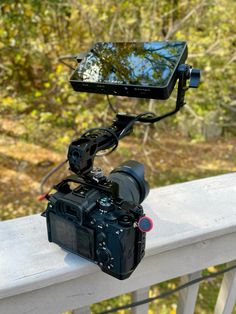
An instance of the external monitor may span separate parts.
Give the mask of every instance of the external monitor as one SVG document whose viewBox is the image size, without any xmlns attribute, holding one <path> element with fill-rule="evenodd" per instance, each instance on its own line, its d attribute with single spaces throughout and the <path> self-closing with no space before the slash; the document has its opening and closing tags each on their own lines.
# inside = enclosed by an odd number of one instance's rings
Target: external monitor
<svg viewBox="0 0 236 314">
<path fill-rule="evenodd" d="M 152 42 L 98 42 L 85 54 L 83 58 L 77 58 L 78 64 L 70 79 L 70 83 L 75 91 L 82 92 L 105 94 L 142 98 L 165 99 L 169 98 L 178 77 L 178 66 L 184 63 L 187 58 L 187 44 L 183 41 L 156 41 Z"/>
</svg>

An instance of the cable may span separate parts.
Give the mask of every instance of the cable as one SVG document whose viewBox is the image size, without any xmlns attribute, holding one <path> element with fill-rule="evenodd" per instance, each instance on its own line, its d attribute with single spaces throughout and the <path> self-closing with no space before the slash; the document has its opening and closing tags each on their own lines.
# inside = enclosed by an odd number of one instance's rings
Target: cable
<svg viewBox="0 0 236 314">
<path fill-rule="evenodd" d="M 106 95 L 109 106 L 112 111 L 116 114 L 118 113 L 115 109 L 110 100 L 110 98 L 108 94 Z"/>
<path fill-rule="evenodd" d="M 101 130 L 105 131 L 109 133 L 114 137 L 116 141 L 115 145 L 108 153 L 102 154 L 96 154 L 97 157 L 107 155 L 114 151 L 118 146 L 119 141 L 123 135 L 124 134 L 132 127 L 135 122 L 139 121 L 140 118 L 145 116 L 148 115 L 154 116 L 156 115 L 152 112 L 145 112 L 140 114 L 139 114 L 130 121 L 127 125 L 121 132 L 117 138 L 117 136 L 113 131 L 107 128 L 94 128 L 90 129 L 84 133 L 83 133 L 81 137 L 86 136 L 92 132 Z"/>
<path fill-rule="evenodd" d="M 120 310 L 126 309 L 145 304 L 153 301 L 157 299 L 165 298 L 179 291 L 197 283 L 207 279 L 213 278 L 217 276 L 225 273 L 234 269 L 236 269 L 236 265 L 234 265 L 225 269 L 197 278 L 179 286 L 177 288 L 170 290 L 168 290 L 154 297 L 149 298 L 135 302 L 130 303 L 123 306 L 116 307 L 105 311 L 95 313 L 97 314 L 107 314 L 116 312 Z"/>
<path fill-rule="evenodd" d="M 40 183 L 40 192 L 42 196 L 44 194 L 43 187 L 44 185 L 50 177 L 64 165 L 68 160 L 67 158 L 65 161 L 64 159 L 64 161 L 60 163 L 48 172 L 43 178 Z"/>
<path fill-rule="evenodd" d="M 156 115 L 152 112 L 146 112 L 142 113 L 138 115 L 131 120 L 128 124 L 122 131 L 119 136 L 119 139 L 132 127 L 135 122 L 139 121 L 139 119 L 147 115 L 155 116 Z"/>
<path fill-rule="evenodd" d="M 91 128 L 81 135 L 81 137 L 85 137 L 94 132 L 103 131 L 104 131 L 110 134 L 114 137 L 115 141 L 115 142 L 111 147 L 109 151 L 104 153 L 96 154 L 97 157 L 101 157 L 106 156 L 110 154 L 118 147 L 119 141 L 125 133 L 132 128 L 133 124 L 138 121 L 140 121 L 140 118 L 142 118 L 148 115 L 154 117 L 156 115 L 152 112 L 145 112 L 140 114 L 139 114 L 132 119 L 121 132 L 118 137 L 111 129 L 107 128 L 97 127 L 99 128 Z M 62 162 L 55 167 L 46 174 L 43 178 L 40 183 L 40 190 L 41 196 L 39 197 L 40 201 L 45 196 L 44 194 L 43 187 L 44 185 L 50 177 L 64 165 L 68 160 L 67 158 L 66 160 Z M 64 56 L 66 57 L 61 57 L 61 59 L 71 59 L 76 57 L 74 56 Z M 111 107 L 114 112 L 115 110 L 110 102 L 109 103 Z M 107 94 L 107 98 L 109 102 L 109 98 Z"/>
<path fill-rule="evenodd" d="M 118 137 L 111 129 L 99 127 L 100 128 L 92 128 L 83 133 L 81 137 L 85 137 L 94 132 L 100 131 L 104 131 L 110 134 L 114 137 L 115 141 L 115 142 L 111 147 L 111 149 L 107 152 L 95 155 L 98 157 L 106 156 L 110 154 L 118 147 L 119 141 L 128 130 L 130 130 L 135 122 L 140 121 L 140 118 L 142 118 L 148 115 L 154 117 L 156 115 L 152 112 L 145 112 L 140 114 L 139 114 L 132 119 L 121 132 Z M 67 158 L 66 160 L 59 164 L 47 173 L 43 178 L 40 184 L 40 191 L 41 195 L 39 198 L 40 200 L 43 199 L 44 195 L 43 187 L 44 185 L 50 177 L 64 165 L 68 160 Z M 76 57 L 74 56 L 64 56 L 66 57 L 61 57 L 61 59 L 71 59 Z M 107 98 L 112 110 L 114 110 L 114 112 L 116 112 L 109 100 L 109 98 L 107 94 Z M 153 119 L 150 116 L 149 120 Z"/>
<path fill-rule="evenodd" d="M 111 130 L 107 128 L 97 127 L 99 128 L 92 128 L 88 130 L 84 133 L 82 134 L 81 138 L 84 137 L 88 136 L 88 134 L 93 133 L 95 131 L 104 131 L 111 134 L 114 137 L 115 141 L 114 146 L 110 148 L 112 149 L 106 153 L 98 154 L 95 155 L 98 157 L 100 157 L 108 155 L 114 151 L 118 146 L 119 143 L 119 139 L 115 133 Z"/>
<path fill-rule="evenodd" d="M 140 118 L 147 115 L 155 116 L 155 114 L 151 112 L 145 112 L 140 114 L 139 114 L 130 121 L 127 125 L 121 132 L 118 137 L 112 130 L 108 128 L 104 128 L 100 127 L 96 128 L 92 128 L 83 133 L 81 137 L 85 137 L 91 134 L 96 131 L 104 131 L 109 133 L 114 137 L 115 141 L 114 145 L 109 152 L 100 154 L 96 154 L 97 157 L 107 156 L 108 155 L 114 151 L 118 146 L 119 141 L 123 135 L 124 134 L 132 127 L 135 122 L 139 121 Z"/>
<path fill-rule="evenodd" d="M 68 59 L 70 60 L 77 59 L 78 56 L 76 55 L 65 55 L 67 56 L 62 56 L 58 57 L 58 61 L 65 65 L 69 68 L 73 70 L 74 70 L 76 69 L 69 64 L 63 61 L 64 60 L 68 60 Z"/>
</svg>

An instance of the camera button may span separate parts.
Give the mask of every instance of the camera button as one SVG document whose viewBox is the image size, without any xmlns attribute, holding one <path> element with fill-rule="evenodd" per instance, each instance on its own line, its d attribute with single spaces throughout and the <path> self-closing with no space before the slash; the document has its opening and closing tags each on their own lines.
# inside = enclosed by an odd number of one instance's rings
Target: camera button
<svg viewBox="0 0 236 314">
<path fill-rule="evenodd" d="M 151 231 L 153 227 L 153 223 L 152 219 L 146 216 L 144 216 L 140 218 L 138 222 L 138 227 L 141 232 L 147 232 Z"/>
<path fill-rule="evenodd" d="M 124 227 L 131 227 L 133 225 L 133 221 L 131 216 L 127 215 L 123 215 L 119 217 L 118 220 L 120 225 Z"/>
<path fill-rule="evenodd" d="M 117 217 L 112 214 L 113 213 L 108 213 L 104 218 L 104 220 L 110 223 L 112 223 L 116 221 L 117 221 Z"/>
<path fill-rule="evenodd" d="M 98 233 L 97 236 L 97 241 L 100 243 L 104 242 L 106 239 L 106 235 L 102 232 L 100 233 Z"/>
</svg>

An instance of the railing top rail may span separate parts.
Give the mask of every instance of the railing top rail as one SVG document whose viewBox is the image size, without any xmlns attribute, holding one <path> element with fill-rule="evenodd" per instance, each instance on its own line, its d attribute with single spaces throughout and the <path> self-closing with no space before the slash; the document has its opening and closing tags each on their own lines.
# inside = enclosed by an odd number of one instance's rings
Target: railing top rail
<svg viewBox="0 0 236 314">
<path fill-rule="evenodd" d="M 148 234 L 147 249 L 147 254 L 151 255 L 160 253 L 177 247 L 195 243 L 199 241 L 208 239 L 236 231 L 236 172 L 228 174 L 201 179 L 154 189 L 151 192 L 148 198 L 143 203 L 146 212 L 154 221 L 155 229 Z"/>
<path fill-rule="evenodd" d="M 236 232 L 236 172 L 224 175 L 153 189 L 143 204 L 147 214 L 153 218 L 155 228 L 148 234 L 146 256 L 161 254 L 165 252 L 224 235 Z M 56 245 L 48 242 L 47 237 L 45 219 L 38 215 L 33 215 L 3 222 L 0 222 L 0 299 L 51 285 L 78 277 L 82 277 L 90 273 L 95 273 L 100 271 L 96 265 L 63 250 Z"/>
</svg>

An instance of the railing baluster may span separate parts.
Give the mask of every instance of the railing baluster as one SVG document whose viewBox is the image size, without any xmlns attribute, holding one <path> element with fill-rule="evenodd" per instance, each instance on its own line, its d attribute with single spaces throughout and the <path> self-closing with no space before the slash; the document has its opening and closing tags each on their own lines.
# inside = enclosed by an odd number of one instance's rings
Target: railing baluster
<svg viewBox="0 0 236 314">
<path fill-rule="evenodd" d="M 85 307 L 73 310 L 72 313 L 73 314 L 90 314 L 91 313 L 90 308 L 89 306 L 85 306 Z"/>
<path fill-rule="evenodd" d="M 145 287 L 147 288 L 144 288 L 137 290 L 132 293 L 132 301 L 135 302 L 145 299 L 149 297 L 149 287 Z M 148 313 L 149 303 L 145 304 L 132 308 L 132 314 L 143 314 Z"/>
<path fill-rule="evenodd" d="M 198 293 L 199 285 L 199 283 L 198 283 L 184 289 L 180 291 L 178 304 L 177 307 L 177 314 L 192 314 L 194 313 L 195 305 Z M 186 275 L 181 277 L 181 284 L 184 284 L 201 276 L 201 271 L 198 271 L 191 274 Z"/>
<path fill-rule="evenodd" d="M 214 314 L 231 314 L 236 301 L 236 269 L 234 269 L 224 274 L 219 294 L 217 300 L 215 309 Z M 227 266 L 232 266 L 236 264 L 236 260 L 227 264 Z"/>
</svg>

